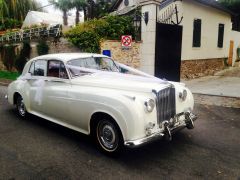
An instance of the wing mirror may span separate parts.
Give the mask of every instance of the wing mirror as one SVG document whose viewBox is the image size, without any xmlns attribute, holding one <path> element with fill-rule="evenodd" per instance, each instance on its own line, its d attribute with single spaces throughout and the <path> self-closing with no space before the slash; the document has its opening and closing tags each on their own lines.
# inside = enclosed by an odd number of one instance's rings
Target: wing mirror
<svg viewBox="0 0 240 180">
<path fill-rule="evenodd" d="M 28 80 L 32 79 L 32 74 L 30 73 L 26 73 L 25 75 L 21 75 L 18 79 L 23 80 Z"/>
</svg>

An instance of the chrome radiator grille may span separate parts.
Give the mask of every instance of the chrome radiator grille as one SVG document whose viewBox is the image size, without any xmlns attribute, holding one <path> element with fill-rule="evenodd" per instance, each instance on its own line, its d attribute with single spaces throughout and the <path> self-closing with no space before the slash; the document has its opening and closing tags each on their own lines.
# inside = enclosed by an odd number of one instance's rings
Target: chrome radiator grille
<svg viewBox="0 0 240 180">
<path fill-rule="evenodd" d="M 158 123 L 163 122 L 161 121 L 169 120 L 173 117 L 175 116 L 176 112 L 175 95 L 175 88 L 171 87 L 169 87 L 167 88 L 162 90 L 157 93 L 157 107 Z"/>
</svg>

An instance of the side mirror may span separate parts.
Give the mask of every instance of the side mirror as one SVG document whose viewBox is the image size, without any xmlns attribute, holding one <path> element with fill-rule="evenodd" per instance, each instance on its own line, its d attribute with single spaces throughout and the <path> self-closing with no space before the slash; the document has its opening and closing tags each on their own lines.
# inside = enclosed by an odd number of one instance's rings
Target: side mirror
<svg viewBox="0 0 240 180">
<path fill-rule="evenodd" d="M 17 79 L 22 80 L 28 80 L 32 79 L 32 77 L 31 73 L 27 73 L 24 75 L 22 75 Z"/>
</svg>

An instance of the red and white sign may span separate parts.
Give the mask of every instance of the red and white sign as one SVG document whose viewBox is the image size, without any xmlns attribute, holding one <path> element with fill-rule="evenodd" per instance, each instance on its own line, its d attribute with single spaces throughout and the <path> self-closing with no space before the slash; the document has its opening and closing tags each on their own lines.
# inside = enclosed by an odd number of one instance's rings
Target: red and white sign
<svg viewBox="0 0 240 180">
<path fill-rule="evenodd" d="M 127 48 L 132 46 L 132 36 L 130 35 L 124 35 L 121 37 L 121 41 L 122 47 L 126 47 Z"/>
</svg>

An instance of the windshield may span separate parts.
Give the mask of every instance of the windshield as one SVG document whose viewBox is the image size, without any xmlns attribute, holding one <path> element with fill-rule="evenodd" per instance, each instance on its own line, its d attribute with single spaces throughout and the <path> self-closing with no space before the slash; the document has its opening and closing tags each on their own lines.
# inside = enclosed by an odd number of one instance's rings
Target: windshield
<svg viewBox="0 0 240 180">
<path fill-rule="evenodd" d="M 90 57 L 88 58 L 82 58 L 71 60 L 67 63 L 67 67 L 72 76 L 73 77 L 82 75 L 92 73 L 99 71 L 106 71 L 115 72 L 119 72 L 119 70 L 118 68 L 112 59 L 105 57 Z"/>
</svg>

